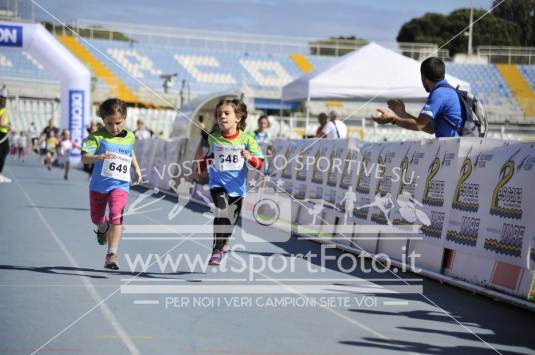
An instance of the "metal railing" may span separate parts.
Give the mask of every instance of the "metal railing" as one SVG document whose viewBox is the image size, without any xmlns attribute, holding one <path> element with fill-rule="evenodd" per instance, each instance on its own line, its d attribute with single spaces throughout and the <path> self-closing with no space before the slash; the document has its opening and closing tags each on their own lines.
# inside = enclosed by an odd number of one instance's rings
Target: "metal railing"
<svg viewBox="0 0 535 355">
<path fill-rule="evenodd" d="M 81 19 L 70 26 L 75 32 L 91 39 L 99 39 L 135 41 L 190 48 L 247 51 L 266 53 L 313 53 L 319 55 L 327 53 L 336 55 L 346 53 L 361 47 L 362 43 L 354 43 L 350 40 L 332 40 L 334 44 L 319 43 L 324 39 L 304 37 L 297 37 L 239 33 L 233 32 L 196 30 L 181 28 L 143 25 L 93 20 L 85 20 Z M 53 26 L 50 31 L 55 34 L 70 34 L 63 26 Z"/>
<path fill-rule="evenodd" d="M 519 64 L 529 64 L 527 65 L 535 64 L 535 47 L 524 47 L 502 46 L 477 46 L 477 55 L 487 59 L 489 63 L 496 63 Z"/>
<path fill-rule="evenodd" d="M 438 49 L 438 44 L 428 43 L 400 42 L 398 42 L 399 51 L 404 55 L 414 59 L 420 61 L 430 56 L 435 56 L 447 61 L 451 60 L 448 49 Z"/>
</svg>

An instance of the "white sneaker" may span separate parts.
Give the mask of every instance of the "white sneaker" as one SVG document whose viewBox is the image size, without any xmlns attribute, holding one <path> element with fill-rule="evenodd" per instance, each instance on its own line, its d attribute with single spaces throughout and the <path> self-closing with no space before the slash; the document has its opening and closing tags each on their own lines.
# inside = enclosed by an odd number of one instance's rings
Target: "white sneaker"
<svg viewBox="0 0 535 355">
<path fill-rule="evenodd" d="M 11 179 L 1 174 L 0 175 L 0 183 L 11 183 L 12 181 Z"/>
</svg>

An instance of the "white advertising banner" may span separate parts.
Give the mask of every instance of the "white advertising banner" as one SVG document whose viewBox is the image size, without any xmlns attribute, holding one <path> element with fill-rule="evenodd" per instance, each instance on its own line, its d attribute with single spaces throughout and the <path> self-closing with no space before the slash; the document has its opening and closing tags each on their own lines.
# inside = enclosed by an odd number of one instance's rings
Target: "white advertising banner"
<svg viewBox="0 0 535 355">
<path fill-rule="evenodd" d="M 148 171 L 148 179 L 151 186 L 156 187 L 161 189 L 164 185 L 163 176 L 162 174 L 166 167 L 166 151 L 165 142 L 162 140 L 154 140 L 154 151 L 153 156 L 152 163 Z M 169 188 L 166 184 L 165 190 Z"/>
<path fill-rule="evenodd" d="M 323 197 L 324 201 L 330 206 L 337 207 L 337 198 L 339 191 L 339 187 L 340 181 L 345 172 L 346 176 L 349 170 L 348 161 L 354 152 L 350 154 L 351 142 L 349 139 L 340 139 L 335 141 L 330 156 L 329 169 L 326 180 L 326 185 Z M 346 171 L 343 171 L 345 167 Z"/>
<path fill-rule="evenodd" d="M 421 180 L 417 178 L 417 171 L 421 171 L 423 166 L 428 167 L 431 161 L 424 159 L 432 155 L 427 154 L 426 143 L 422 142 L 408 142 L 392 143 L 387 149 L 385 161 L 385 174 L 381 183 L 379 200 L 386 200 L 386 205 L 382 205 L 384 210 L 371 216 L 373 223 L 384 224 L 396 226 L 420 226 L 429 223 L 429 219 L 422 210 L 422 204 L 415 197 L 415 191 Z M 409 240 L 415 235 L 406 233 L 399 232 L 381 233 L 379 251 L 388 255 L 397 260 L 403 260 L 403 255 L 407 254 Z M 383 195 L 390 196 L 389 200 Z M 386 214 L 387 218 L 381 216 Z"/>
<path fill-rule="evenodd" d="M 370 233 L 369 226 L 371 223 L 370 212 L 374 199 L 377 181 L 381 176 L 381 170 L 380 166 L 384 166 L 384 161 L 382 156 L 387 145 L 382 143 L 362 143 L 359 148 L 361 155 L 356 168 L 358 171 L 354 187 L 354 191 L 356 195 L 354 198 L 354 206 L 352 215 L 352 219 L 355 224 L 353 239 L 356 246 L 370 252 L 376 252 L 377 242 L 377 233 Z M 367 232 L 361 232 L 366 228 Z M 353 196 L 344 196 L 347 198 Z M 346 204 L 346 212 L 348 207 Z"/>
<path fill-rule="evenodd" d="M 278 140 L 273 140 L 271 147 L 271 153 L 266 156 L 267 162 L 267 167 L 266 174 L 269 178 L 268 181 L 275 181 L 281 177 L 282 172 L 284 168 L 285 157 L 285 153 L 289 145 L 289 142 L 285 140 Z"/>
<path fill-rule="evenodd" d="M 281 170 L 280 181 L 277 181 L 277 185 L 287 193 L 292 195 L 293 189 L 294 167 L 296 160 L 295 156 L 299 153 L 299 148 L 300 146 L 299 141 L 294 140 L 290 140 L 285 143 L 284 155 L 284 159 L 282 159 L 282 166 Z"/>
<path fill-rule="evenodd" d="M 421 209 L 427 218 L 429 223 L 421 225 L 421 235 L 425 240 L 434 244 L 443 246 L 442 233 L 447 219 L 452 197 L 457 174 L 457 158 L 459 150 L 459 139 L 454 139 L 448 139 L 432 140 L 426 141 L 424 146 L 426 150 L 424 160 L 431 162 L 426 166 L 421 165 L 416 173 L 416 178 L 418 181 L 418 190 L 416 194 L 416 200 L 421 203 Z"/>
<path fill-rule="evenodd" d="M 523 144 L 511 144 L 486 152 L 495 156 L 488 163 L 485 179 L 486 183 L 481 186 L 480 208 L 476 216 L 480 221 L 480 234 L 483 238 L 478 238 L 478 247 L 485 256 L 524 268 L 533 268 L 532 242 L 535 232 L 534 204 L 535 200 L 535 189 L 531 187 L 535 180 L 535 143 L 527 143 Z"/>
<path fill-rule="evenodd" d="M 311 159 L 307 160 L 306 165 L 309 167 L 307 176 L 308 183 L 307 198 L 315 200 L 323 200 L 323 196 L 326 185 L 326 180 L 329 170 L 330 162 L 334 157 L 335 153 L 333 147 L 335 140 L 328 140 L 322 139 L 312 147 L 308 155 Z"/>
<path fill-rule="evenodd" d="M 443 231 L 445 246 L 451 249 L 471 253 L 480 253 L 476 247 L 480 235 L 481 221 L 480 216 L 482 207 L 483 191 L 488 189 L 492 185 L 489 179 L 492 175 L 491 164 L 498 158 L 496 149 L 504 145 L 504 141 L 475 138 L 464 138 L 460 143 L 452 200 L 448 207 L 450 211 L 446 227 Z"/>
<path fill-rule="evenodd" d="M 304 140 L 296 142 L 299 146 L 295 155 L 294 171 L 295 170 L 294 176 L 293 197 L 299 200 L 304 200 L 311 191 L 309 184 L 310 180 L 310 174 L 313 167 L 312 162 L 314 161 L 314 157 L 317 153 L 321 145 L 321 141 L 315 140 Z"/>
</svg>

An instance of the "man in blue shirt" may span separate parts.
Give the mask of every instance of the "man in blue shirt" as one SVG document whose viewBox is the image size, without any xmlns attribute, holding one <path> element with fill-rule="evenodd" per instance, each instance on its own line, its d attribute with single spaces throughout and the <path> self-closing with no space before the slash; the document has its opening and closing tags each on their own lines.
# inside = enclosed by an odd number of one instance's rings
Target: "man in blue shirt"
<svg viewBox="0 0 535 355">
<path fill-rule="evenodd" d="M 424 106 L 418 117 L 413 116 L 405 111 L 405 106 L 402 100 L 387 100 L 388 108 L 394 112 L 388 112 L 379 108 L 377 114 L 371 118 L 381 124 L 391 123 L 406 129 L 434 134 L 437 138 L 444 137 L 458 137 L 462 127 L 462 122 L 461 103 L 458 95 L 454 88 L 449 85 L 445 79 L 445 67 L 444 63 L 441 59 L 434 57 L 430 57 L 423 61 L 420 68 L 422 83 L 426 91 L 430 93 Z"/>
</svg>

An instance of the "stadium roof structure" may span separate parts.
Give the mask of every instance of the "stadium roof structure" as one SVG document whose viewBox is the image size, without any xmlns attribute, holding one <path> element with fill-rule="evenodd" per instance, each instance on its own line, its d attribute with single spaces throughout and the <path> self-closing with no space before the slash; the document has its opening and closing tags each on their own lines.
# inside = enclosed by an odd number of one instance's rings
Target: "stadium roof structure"
<svg viewBox="0 0 535 355">
<path fill-rule="evenodd" d="M 428 93 L 423 88 L 420 76 L 420 62 L 372 42 L 364 47 L 340 57 L 340 59 L 328 64 L 289 83 L 282 90 L 282 100 L 288 101 L 292 100 L 315 99 L 364 99 L 373 97 L 390 98 L 421 99 L 427 97 Z M 445 75 L 448 82 L 455 87 L 459 85 L 461 89 L 470 91 L 470 84 L 450 75 Z"/>
</svg>

